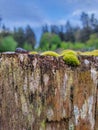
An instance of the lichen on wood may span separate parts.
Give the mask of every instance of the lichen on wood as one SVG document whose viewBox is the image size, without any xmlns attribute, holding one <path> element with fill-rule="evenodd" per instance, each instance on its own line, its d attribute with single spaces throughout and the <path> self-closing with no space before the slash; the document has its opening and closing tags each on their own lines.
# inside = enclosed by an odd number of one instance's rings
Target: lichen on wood
<svg viewBox="0 0 98 130">
<path fill-rule="evenodd" d="M 81 63 L 79 66 L 72 66 L 68 65 L 63 61 L 62 57 L 43 56 L 36 54 L 32 55 L 32 54 L 4 53 L 0 55 L 0 130 L 98 130 L 98 57 L 90 56 L 86 56 L 82 55 L 78 57 Z"/>
</svg>

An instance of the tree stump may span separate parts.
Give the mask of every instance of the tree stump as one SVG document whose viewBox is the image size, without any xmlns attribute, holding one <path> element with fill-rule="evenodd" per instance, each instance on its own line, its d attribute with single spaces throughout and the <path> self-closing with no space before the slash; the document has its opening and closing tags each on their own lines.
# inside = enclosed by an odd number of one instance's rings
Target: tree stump
<svg viewBox="0 0 98 130">
<path fill-rule="evenodd" d="M 26 54 L 9 53 L 4 53 L 0 55 L 0 130 L 98 130 L 98 57 L 94 57 L 84 56 L 79 57 L 81 62 L 81 65 L 77 67 L 71 66 L 66 65 L 62 59 L 63 58 L 57 58 L 49 56 L 32 55 Z"/>
</svg>

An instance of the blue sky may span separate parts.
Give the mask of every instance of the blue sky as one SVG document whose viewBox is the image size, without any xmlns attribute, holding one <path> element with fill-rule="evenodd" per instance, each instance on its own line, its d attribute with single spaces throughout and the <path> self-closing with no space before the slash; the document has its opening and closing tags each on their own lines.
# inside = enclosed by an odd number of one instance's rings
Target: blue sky
<svg viewBox="0 0 98 130">
<path fill-rule="evenodd" d="M 80 24 L 80 20 L 79 22 L 81 12 L 86 11 L 88 14 L 95 13 L 95 15 L 98 19 L 98 0 L 61 0 L 0 0 L 0 16 L 2 17 L 3 21 L 2 21 L 6 26 L 10 28 L 22 26 L 24 27 L 28 24 L 32 26 L 36 31 L 36 32 L 39 31 L 39 28 L 46 23 L 49 25 L 54 24 L 60 25 L 61 24 L 65 24 L 67 20 L 70 20 L 72 24 L 76 25 Z"/>
</svg>

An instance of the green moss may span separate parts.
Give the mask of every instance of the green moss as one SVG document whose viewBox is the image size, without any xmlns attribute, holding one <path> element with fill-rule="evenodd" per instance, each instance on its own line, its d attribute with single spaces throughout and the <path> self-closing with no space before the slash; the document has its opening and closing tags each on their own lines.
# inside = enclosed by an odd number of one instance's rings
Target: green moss
<svg viewBox="0 0 98 130">
<path fill-rule="evenodd" d="M 77 55 L 81 55 L 83 53 L 81 51 L 77 51 Z"/>
<path fill-rule="evenodd" d="M 45 121 L 44 119 L 41 123 L 41 127 L 45 129 L 46 123 L 45 125 Z"/>
<path fill-rule="evenodd" d="M 91 52 L 83 52 L 79 55 L 90 56 L 91 56 Z"/>
<path fill-rule="evenodd" d="M 80 61 L 78 59 L 76 55 L 69 54 L 65 54 L 63 57 L 63 61 L 64 60 L 66 64 L 74 66 L 76 66 L 80 65 Z"/>
<path fill-rule="evenodd" d="M 72 50 L 64 50 L 63 52 L 62 50 L 61 56 L 65 56 L 63 55 L 67 54 L 78 55 L 76 54 L 78 53 Z"/>
<path fill-rule="evenodd" d="M 83 52 L 79 55 L 90 56 L 98 56 L 98 50 L 95 50 L 91 51 Z"/>
<path fill-rule="evenodd" d="M 63 61 L 64 60 L 66 64 L 74 66 L 76 66 L 80 65 L 80 62 L 77 56 L 79 55 L 90 56 L 98 56 L 98 50 L 90 51 L 86 52 L 82 52 L 78 51 L 77 52 L 72 50 L 64 50 L 64 52 L 63 50 L 61 54 L 58 54 L 58 53 L 51 51 L 46 51 L 41 53 L 42 56 L 47 56 L 60 57 L 60 56 L 63 57 Z M 29 52 L 29 54 L 39 54 L 35 51 L 31 51 L 33 52 Z"/>
<path fill-rule="evenodd" d="M 63 60 L 64 60 L 66 64 L 75 66 L 80 65 L 80 63 L 77 56 L 77 52 L 76 52 L 72 50 L 64 50 L 61 54 L 62 57 L 63 55 Z"/>
<path fill-rule="evenodd" d="M 61 56 L 57 53 L 52 51 L 47 51 L 42 53 L 41 54 L 41 55 L 46 56 L 51 56 L 57 57 Z"/>
<path fill-rule="evenodd" d="M 98 50 L 95 50 L 90 53 L 94 56 L 98 56 Z"/>
</svg>

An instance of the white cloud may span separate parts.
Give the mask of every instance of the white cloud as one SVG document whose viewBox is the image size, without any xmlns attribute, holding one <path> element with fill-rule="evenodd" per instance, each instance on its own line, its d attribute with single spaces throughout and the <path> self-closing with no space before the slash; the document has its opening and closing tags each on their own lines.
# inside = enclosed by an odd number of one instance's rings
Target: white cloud
<svg viewBox="0 0 98 130">
<path fill-rule="evenodd" d="M 80 16 L 80 15 L 83 11 L 79 9 L 75 10 L 72 14 L 72 16 Z"/>
<path fill-rule="evenodd" d="M 65 25 L 66 24 L 66 20 L 64 19 L 60 19 L 62 20 L 58 20 L 57 23 L 59 25 Z"/>
<path fill-rule="evenodd" d="M 95 16 L 98 16 L 98 10 L 91 10 L 83 9 L 85 10 L 79 9 L 75 10 L 72 14 L 72 16 L 80 16 L 82 12 L 85 12 L 90 15 L 93 14 L 95 14 Z"/>
<path fill-rule="evenodd" d="M 94 14 L 95 14 L 95 15 L 98 19 L 98 10 L 89 10 L 91 11 L 87 11 L 87 12 L 89 15 Z"/>
</svg>

